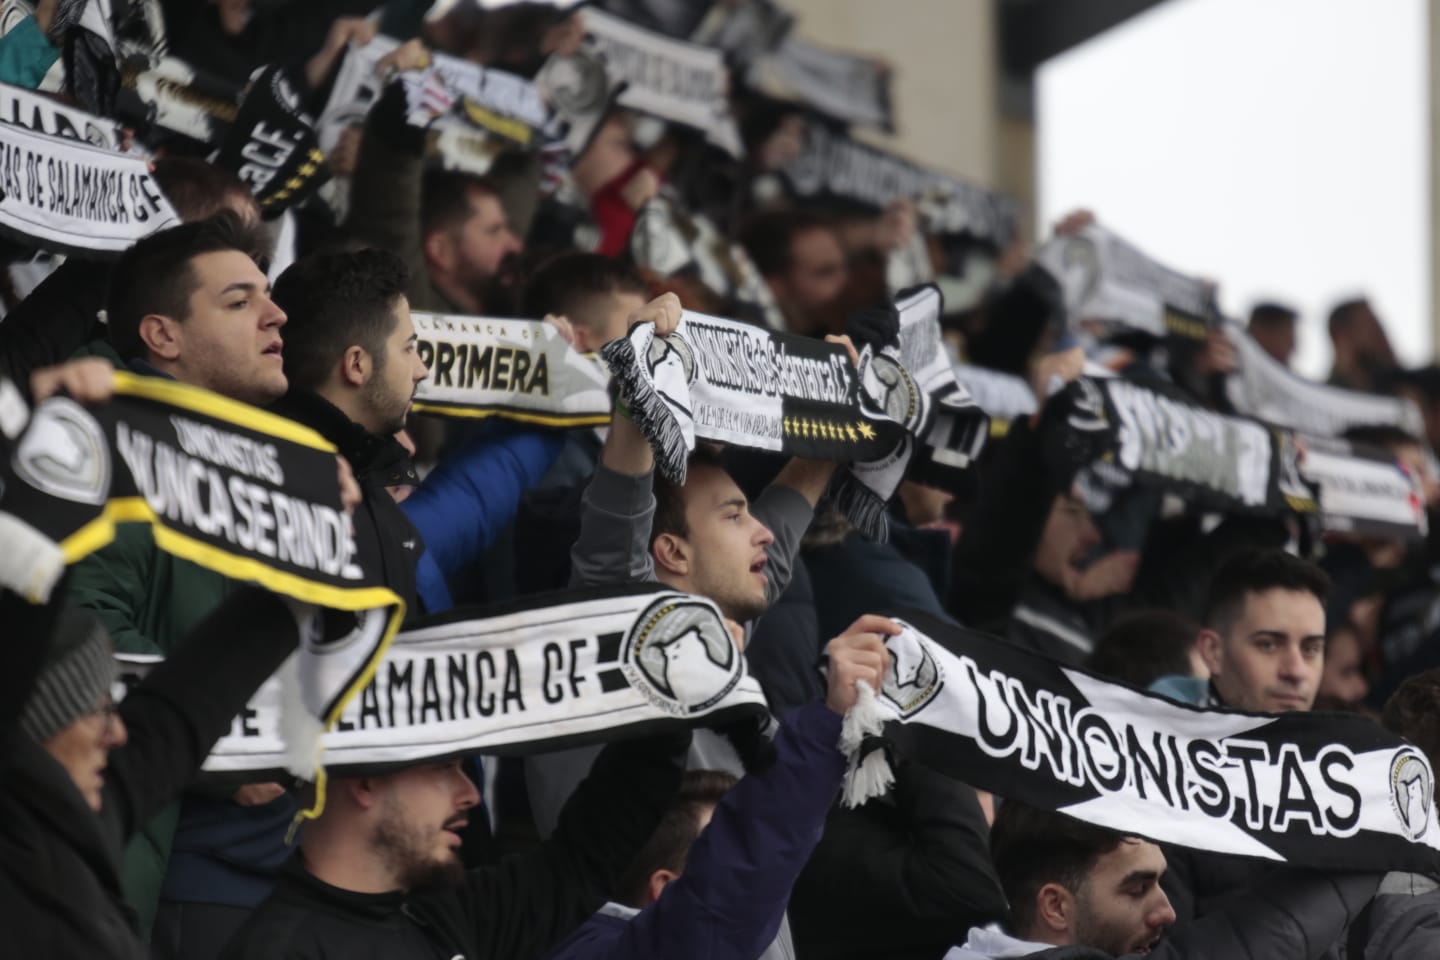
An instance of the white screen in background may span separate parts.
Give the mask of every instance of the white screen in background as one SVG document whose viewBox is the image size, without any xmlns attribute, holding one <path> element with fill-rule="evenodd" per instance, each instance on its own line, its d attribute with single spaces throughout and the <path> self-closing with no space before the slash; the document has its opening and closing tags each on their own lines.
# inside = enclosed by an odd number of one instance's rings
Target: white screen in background
<svg viewBox="0 0 1440 960">
<path fill-rule="evenodd" d="M 1376 307 L 1404 364 L 1428 363 L 1432 350 L 1431 329 L 1427 16 L 1424 0 L 1171 0 L 1043 64 L 1037 76 L 1038 237 L 1071 208 L 1086 207 L 1146 252 L 1173 267 L 1220 280 L 1223 308 L 1243 319 L 1257 299 L 1276 299 L 1299 307 L 1303 318 L 1296 367 L 1310 377 L 1328 375 L 1331 351 L 1324 324 L 1330 307 L 1342 297 L 1365 293 Z"/>
</svg>

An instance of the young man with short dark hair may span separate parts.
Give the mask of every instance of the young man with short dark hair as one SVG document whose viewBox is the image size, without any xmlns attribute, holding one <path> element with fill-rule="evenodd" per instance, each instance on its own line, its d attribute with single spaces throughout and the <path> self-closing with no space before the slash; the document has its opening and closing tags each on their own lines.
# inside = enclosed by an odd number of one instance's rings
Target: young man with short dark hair
<svg viewBox="0 0 1440 960">
<path fill-rule="evenodd" d="M 1317 566 L 1278 549 L 1246 548 L 1228 557 L 1213 574 L 1196 643 L 1197 652 L 1210 672 L 1210 681 L 1197 705 L 1267 713 L 1311 710 L 1319 690 L 1325 659 L 1326 625 L 1324 602 L 1330 587 L 1329 577 Z M 1263 862 L 1183 848 L 1166 847 L 1171 869 L 1165 878 L 1165 889 L 1180 920 L 1207 915 L 1238 890 L 1258 883 L 1267 870 Z"/>
<path fill-rule="evenodd" d="M 1209 918 L 1180 924 L 1159 882 L 1166 871 L 1166 856 L 1155 843 L 1011 800 L 1001 803 L 991 833 L 992 856 L 1011 908 L 1008 924 L 972 929 L 966 943 L 947 952 L 945 960 L 1108 960 L 1118 957 L 1147 956 L 1161 960 L 1232 957 L 1282 957 L 1303 960 L 1321 957 L 1372 895 L 1378 878 L 1372 874 L 1325 875 L 1299 870 L 1286 871 L 1281 882 L 1255 889 Z"/>
<path fill-rule="evenodd" d="M 259 254 L 260 242 L 250 222 L 227 209 L 212 218 L 163 230 L 138 242 L 116 260 L 107 302 L 109 334 L 117 358 L 134 373 L 173 379 L 247 404 L 265 405 L 280 397 L 288 387 L 283 367 L 285 313 L 274 303 Z M 187 793 L 178 814 L 173 806 L 140 830 L 125 855 L 121 871 L 126 897 L 141 917 L 141 931 L 154 933 L 157 957 L 213 955 L 235 924 L 263 897 L 269 883 L 269 866 L 253 859 L 252 830 L 288 822 L 295 809 L 278 784 L 250 784 L 235 791 Z M 95 611 L 122 652 L 167 655 L 236 585 L 218 573 L 159 550 L 147 525 L 122 525 L 111 544 L 75 565 L 70 575 L 69 601 Z"/>
<path fill-rule="evenodd" d="M 364 249 L 311 256 L 295 263 L 277 280 L 275 297 L 292 316 L 285 364 L 292 388 L 273 410 L 312 427 L 332 442 L 350 462 L 366 497 L 355 528 L 359 537 L 376 537 L 378 550 L 395 576 L 394 585 L 413 610 L 437 612 L 451 606 L 447 577 L 477 557 L 509 521 L 524 490 L 537 483 L 561 446 L 557 435 L 515 430 L 492 435 L 448 455 L 420 485 L 408 455 L 394 436 L 404 428 L 418 386 L 429 374 L 420 356 L 406 292 L 410 278 L 403 262 L 388 250 Z M 410 490 L 397 505 L 388 488 Z"/>
<path fill-rule="evenodd" d="M 1278 550 L 1245 550 L 1231 557 L 1214 573 L 1196 646 L 1211 675 L 1212 689 L 1208 704 L 1269 713 L 1309 710 L 1313 706 L 1323 668 L 1325 651 L 1325 599 L 1330 589 L 1329 577 L 1315 565 Z"/>
<path fill-rule="evenodd" d="M 634 267 L 621 260 L 592 253 L 570 252 L 557 255 L 542 263 L 531 276 L 523 294 L 522 314 L 538 320 L 548 315 L 566 318 L 574 329 L 574 348 L 582 352 L 594 353 L 611 340 L 624 336 L 631 316 L 642 308 L 649 299 L 644 281 Z"/>
</svg>

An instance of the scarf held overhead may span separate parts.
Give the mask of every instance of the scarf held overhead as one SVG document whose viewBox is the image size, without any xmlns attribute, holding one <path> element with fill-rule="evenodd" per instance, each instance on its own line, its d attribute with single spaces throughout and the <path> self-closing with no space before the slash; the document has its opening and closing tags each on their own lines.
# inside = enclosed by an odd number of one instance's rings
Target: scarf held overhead
<svg viewBox="0 0 1440 960">
<path fill-rule="evenodd" d="M 23 243 L 83 256 L 116 255 L 151 233 L 178 224 L 179 219 L 142 158 L 102 149 L 73 139 L 39 133 L 25 127 L 0 122 L 0 227 Z"/>
<path fill-rule="evenodd" d="M 1063 449 L 1076 468 L 1090 468 L 1109 485 L 1125 485 L 1132 481 L 1158 486 L 1195 500 L 1202 508 L 1256 514 L 1319 513 L 1314 490 L 1301 476 L 1295 439 L 1289 431 L 1273 428 L 1247 418 L 1219 414 L 1200 407 L 1161 388 L 1121 378 L 1085 377 L 1078 378 L 1048 402 L 1061 405 L 1064 415 L 1047 419 L 1045 443 L 1052 449 Z"/>
<path fill-rule="evenodd" d="M 910 161 L 852 139 L 819 121 L 807 123 L 805 148 L 801 155 L 781 171 L 792 189 L 801 197 L 832 196 L 853 201 L 875 209 L 882 209 L 894 199 L 908 198 L 929 209 L 927 228 L 938 234 L 968 234 L 1003 249 L 1014 239 L 1018 213 L 1012 199 L 948 175 L 929 170 Z"/>
<path fill-rule="evenodd" d="M 536 321 L 413 313 L 418 351 L 431 374 L 418 388 L 414 408 L 420 412 L 461 417 L 496 417 L 551 426 L 599 425 L 609 422 L 612 405 L 608 391 L 609 375 L 598 361 L 571 348 L 552 324 Z"/>
<path fill-rule="evenodd" d="M 589 6 L 583 14 L 588 49 L 603 56 L 607 73 L 616 81 L 625 85 L 617 100 L 620 106 L 701 131 L 709 142 L 737 158 L 744 153 L 739 130 L 731 111 L 729 95 L 729 72 L 720 51 L 660 35 Z"/>
<path fill-rule="evenodd" d="M 238 581 L 252 581 L 294 600 L 358 614 L 357 638 L 335 645 L 329 662 L 341 667 L 327 672 L 307 705 L 320 721 L 332 718 L 375 665 L 403 615 L 403 602 L 379 579 L 379 559 L 361 554 L 340 500 L 334 448 L 308 428 L 241 403 L 180 383 L 116 372 L 114 399 L 99 407 L 84 407 L 61 395 L 38 405 L 4 465 L 3 507 L 58 544 L 71 564 L 111 543 L 118 522 L 149 523 L 157 548 Z"/>
<path fill-rule="evenodd" d="M 415 623 L 395 639 L 378 670 L 324 739 L 327 772 L 344 775 L 474 753 L 507 754 L 547 751 L 651 733 L 669 727 L 712 726 L 766 713 L 765 699 L 713 603 L 701 598 L 637 584 L 528 598 L 497 611 L 456 611 Z M 265 780 L 287 767 L 281 680 L 277 676 L 262 686 L 228 735 L 218 742 L 203 767 L 208 775 L 231 780 Z M 118 655 L 123 675 L 138 677 L 157 657 Z"/>
<path fill-rule="evenodd" d="M 1271 357 L 1238 322 L 1227 320 L 1223 330 L 1238 352 L 1238 369 L 1226 379 L 1227 397 L 1236 409 L 1250 416 L 1291 428 L 1308 435 L 1336 437 L 1352 427 L 1378 425 L 1396 426 L 1419 438 L 1425 438 L 1424 420 L 1415 404 L 1408 399 L 1365 393 L 1313 382 L 1298 376 Z"/>
<path fill-rule="evenodd" d="M 1099 323 L 1103 332 L 1132 331 L 1163 339 L 1169 334 L 1200 340 L 1219 322 L 1214 283 L 1180 273 L 1157 262 L 1109 230 L 1093 224 L 1074 234 L 1056 237 L 1040 247 L 1035 258 L 1060 284 L 1072 330 Z"/>
<path fill-rule="evenodd" d="M 1440 830 L 1434 813 L 1433 774 L 1424 754 L 1364 717 L 1323 713 L 1254 714 L 1194 708 L 1068 667 L 997 640 L 920 614 L 906 615 L 901 634 L 886 639 L 892 666 L 874 703 L 875 719 L 887 723 L 885 735 L 901 753 L 982 789 L 1123 833 L 1225 854 L 1248 856 L 1324 869 L 1433 871 L 1440 869 Z"/>
</svg>

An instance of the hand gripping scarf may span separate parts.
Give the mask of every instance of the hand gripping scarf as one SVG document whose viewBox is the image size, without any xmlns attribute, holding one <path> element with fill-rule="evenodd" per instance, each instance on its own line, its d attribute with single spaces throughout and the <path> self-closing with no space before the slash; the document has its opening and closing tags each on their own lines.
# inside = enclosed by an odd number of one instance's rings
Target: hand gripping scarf
<svg viewBox="0 0 1440 960">
<path fill-rule="evenodd" d="M 888 769 L 883 744 L 980 789 L 1152 841 L 1323 869 L 1434 872 L 1440 868 L 1440 828 L 1435 820 L 1433 774 L 1425 755 L 1367 718 L 1346 714 L 1296 712 L 1274 715 L 1194 708 L 1053 661 L 993 638 L 919 614 L 904 614 L 902 634 L 887 638 L 892 666 L 878 695 L 862 682 L 861 700 L 846 719 L 852 765 L 845 796 L 852 805 L 883 791 Z"/>
<path fill-rule="evenodd" d="M 652 584 L 597 588 L 538 596 L 486 610 L 458 610 L 412 623 L 389 648 L 382 663 L 324 738 L 326 769 L 331 774 L 353 775 L 474 753 L 517 754 L 554 750 L 697 725 L 717 726 L 766 716 L 765 698 L 713 603 Z M 208 779 L 238 782 L 271 780 L 288 768 L 283 685 L 278 675 L 260 688 L 230 734 L 218 742 L 203 766 Z M 122 677 L 139 677 L 156 658 L 120 654 Z"/>
<path fill-rule="evenodd" d="M 294 666 L 302 711 L 294 711 L 288 766 L 299 774 L 314 775 L 320 730 L 337 721 L 346 704 L 371 678 L 404 613 L 402 600 L 383 583 L 380 560 L 361 551 L 340 502 L 335 449 L 310 429 L 242 403 L 180 383 L 116 371 L 114 399 L 98 407 L 85 407 L 63 396 L 51 397 L 30 413 L 8 403 L 4 433 L 10 439 L 0 500 L 6 527 L 19 523 L 25 545 L 42 539 L 53 543 L 71 564 L 111 543 L 118 523 L 149 523 L 157 548 L 237 580 L 249 581 L 299 601 L 356 614 L 356 626 L 347 638 L 323 646 L 307 641 Z M 29 591 L 32 600 L 43 600 L 49 588 L 37 581 Z"/>
</svg>

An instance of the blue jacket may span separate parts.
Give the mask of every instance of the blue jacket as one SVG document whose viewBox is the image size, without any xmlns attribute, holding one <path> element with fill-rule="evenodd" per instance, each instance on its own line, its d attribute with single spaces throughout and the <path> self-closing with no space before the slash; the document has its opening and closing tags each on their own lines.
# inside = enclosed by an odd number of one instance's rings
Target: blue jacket
<svg viewBox="0 0 1440 960">
<path fill-rule="evenodd" d="M 565 440 L 562 432 L 495 431 L 444 457 L 418 488 L 400 506 L 420 534 L 426 549 L 416 564 L 417 592 L 428 614 L 445 611 L 452 606 L 447 579 L 480 556 L 513 519 L 524 491 L 537 485 L 560 452 Z"/>
<path fill-rule="evenodd" d="M 550 956 L 555 960 L 755 960 L 776 937 L 794 881 L 819 840 L 828 811 L 835 800 L 847 763 L 837 747 L 842 719 L 817 699 L 789 715 L 774 740 L 778 760 L 767 772 L 745 776 L 721 801 L 709 824 L 691 848 L 683 875 L 666 887 L 658 900 L 639 912 L 614 903 L 599 911 Z"/>
</svg>

